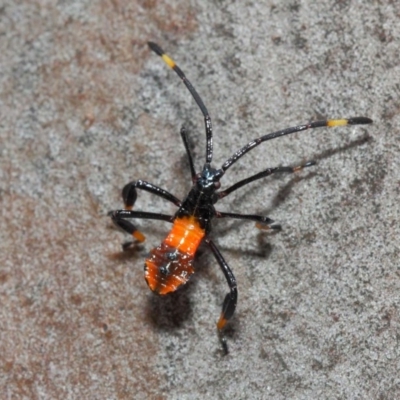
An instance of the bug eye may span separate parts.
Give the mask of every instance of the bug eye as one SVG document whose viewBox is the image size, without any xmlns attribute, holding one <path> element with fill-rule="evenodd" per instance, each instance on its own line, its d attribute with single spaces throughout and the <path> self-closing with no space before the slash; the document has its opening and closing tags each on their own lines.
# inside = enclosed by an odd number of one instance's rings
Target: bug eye
<svg viewBox="0 0 400 400">
<path fill-rule="evenodd" d="M 218 189 L 221 187 L 221 183 L 218 181 L 219 182 L 215 182 L 214 185 L 215 188 Z"/>
</svg>

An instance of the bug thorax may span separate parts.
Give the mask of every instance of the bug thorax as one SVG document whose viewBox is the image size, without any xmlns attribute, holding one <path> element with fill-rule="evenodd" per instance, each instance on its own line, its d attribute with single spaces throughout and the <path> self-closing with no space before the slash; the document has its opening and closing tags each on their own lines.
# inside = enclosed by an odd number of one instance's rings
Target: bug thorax
<svg viewBox="0 0 400 400">
<path fill-rule="evenodd" d="M 208 192 L 212 193 L 213 192 L 220 187 L 220 180 L 224 172 L 220 169 L 216 169 L 212 168 L 210 164 L 206 163 L 204 166 L 202 171 L 196 176 L 195 183 L 196 187 L 202 192 Z"/>
</svg>

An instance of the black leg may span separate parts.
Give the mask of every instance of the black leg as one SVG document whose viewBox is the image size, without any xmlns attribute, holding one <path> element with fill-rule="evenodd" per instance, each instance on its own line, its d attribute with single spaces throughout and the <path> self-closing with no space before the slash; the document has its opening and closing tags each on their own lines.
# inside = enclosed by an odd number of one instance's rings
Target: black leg
<svg viewBox="0 0 400 400">
<path fill-rule="evenodd" d="M 192 155 L 190 150 L 189 145 L 187 138 L 187 134 L 186 130 L 184 126 L 182 126 L 180 133 L 183 141 L 188 158 L 190 168 L 193 182 L 195 181 L 196 173 L 194 166 Z"/>
<path fill-rule="evenodd" d="M 123 200 L 125 205 L 126 209 L 132 209 L 133 206 L 137 198 L 137 193 L 136 189 L 144 190 L 163 198 L 173 203 L 180 208 L 181 204 L 181 201 L 173 195 L 166 191 L 152 184 L 142 180 L 136 180 L 138 181 L 133 181 L 129 183 L 123 188 L 122 193 Z"/>
<path fill-rule="evenodd" d="M 169 222 L 173 222 L 173 216 L 157 213 L 127 210 L 117 210 L 115 211 L 110 211 L 108 214 L 111 218 L 114 224 L 124 231 L 132 235 L 137 241 L 142 242 L 145 240 L 145 236 L 137 229 L 135 225 L 125 219 L 137 218 L 146 219 L 160 220 Z M 130 243 L 123 244 L 123 248 L 127 248 Z"/>
<path fill-rule="evenodd" d="M 216 218 L 229 218 L 246 220 L 255 221 L 258 228 L 266 230 L 271 229 L 276 230 L 280 230 L 281 228 L 280 224 L 275 224 L 273 220 L 268 217 L 259 215 L 247 214 L 229 213 L 216 211 Z"/>
<path fill-rule="evenodd" d="M 230 289 L 230 292 L 226 295 L 223 303 L 222 310 L 220 317 L 217 323 L 218 336 L 222 346 L 225 354 L 228 354 L 228 347 L 226 338 L 223 333 L 224 328 L 229 319 L 233 316 L 236 308 L 238 294 L 236 280 L 230 268 L 224 259 L 222 255 L 211 239 L 205 239 L 206 242 L 210 247 L 216 259 L 224 274 Z"/>
<path fill-rule="evenodd" d="M 248 178 L 242 180 L 233 185 L 227 189 L 222 191 L 218 192 L 218 199 L 222 199 L 234 191 L 245 185 L 254 181 L 271 175 L 275 173 L 279 173 L 284 172 L 293 173 L 298 171 L 304 168 L 312 166 L 316 164 L 316 161 L 311 161 L 295 167 L 286 166 L 273 168 L 268 168 Z"/>
</svg>

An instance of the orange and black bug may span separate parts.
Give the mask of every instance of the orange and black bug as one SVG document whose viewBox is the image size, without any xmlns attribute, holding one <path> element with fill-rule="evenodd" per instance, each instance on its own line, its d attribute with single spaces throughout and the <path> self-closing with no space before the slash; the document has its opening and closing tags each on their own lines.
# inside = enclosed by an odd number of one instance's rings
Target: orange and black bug
<svg viewBox="0 0 400 400">
<path fill-rule="evenodd" d="M 167 221 L 174 225 L 162 243 L 151 251 L 145 262 L 145 280 L 152 291 L 162 295 L 173 292 L 186 283 L 195 271 L 193 265 L 194 257 L 200 244 L 204 242 L 209 246 L 227 280 L 229 291 L 224 300 L 220 317 L 217 323 L 217 332 L 224 351 L 229 352 L 224 332 L 225 326 L 234 313 L 238 296 L 236 280 L 230 268 L 209 235 L 214 218 L 230 218 L 254 221 L 260 229 L 281 229 L 267 216 L 219 212 L 213 207 L 219 200 L 245 185 L 278 172 L 291 173 L 316 164 L 311 161 L 295 167 L 285 166 L 265 169 L 219 192 L 221 178 L 232 165 L 253 148 L 268 140 L 313 128 L 363 124 L 373 123 L 371 119 L 364 117 L 316 121 L 274 132 L 254 139 L 237 151 L 218 170 L 211 166 L 213 151 L 211 118 L 202 100 L 182 71 L 170 57 L 155 43 L 149 42 L 149 48 L 162 58 L 167 65 L 173 69 L 182 80 L 198 105 L 204 117 L 206 136 L 206 157 L 203 169 L 200 173 L 196 173 L 191 152 L 189 148 L 186 131 L 183 127 L 180 132 L 187 154 L 192 177 L 193 185 L 185 200 L 181 201 L 169 192 L 143 180 L 139 180 L 128 183 L 121 192 L 126 209 L 113 211 L 109 213 L 115 225 L 132 235 L 137 241 L 142 242 L 145 238 L 129 220 L 139 218 Z M 179 208 L 174 215 L 131 210 L 137 198 L 137 189 L 145 190 L 175 204 Z"/>
</svg>

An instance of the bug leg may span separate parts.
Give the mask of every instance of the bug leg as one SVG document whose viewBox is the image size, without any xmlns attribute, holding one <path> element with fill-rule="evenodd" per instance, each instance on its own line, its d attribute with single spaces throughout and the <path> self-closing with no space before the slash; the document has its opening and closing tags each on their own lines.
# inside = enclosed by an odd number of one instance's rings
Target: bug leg
<svg viewBox="0 0 400 400">
<path fill-rule="evenodd" d="M 226 338 L 223 331 L 227 323 L 234 313 L 236 308 L 238 295 L 237 288 L 236 280 L 230 268 L 224 259 L 222 255 L 214 243 L 211 239 L 205 239 L 206 242 L 210 247 L 216 259 L 224 274 L 230 289 L 230 292 L 226 294 L 225 298 L 223 303 L 222 310 L 220 317 L 217 323 L 217 328 L 218 336 L 222 346 L 225 356 L 229 352 Z"/>
<path fill-rule="evenodd" d="M 280 230 L 282 226 L 273 222 L 275 221 L 268 217 L 259 215 L 247 214 L 229 213 L 216 211 L 216 218 L 229 218 L 246 220 L 255 221 L 258 228 L 266 230 L 272 229 L 273 230 Z"/>
<path fill-rule="evenodd" d="M 190 149 L 189 144 L 187 137 L 187 132 L 185 127 L 183 125 L 180 132 L 181 136 L 181 137 L 183 141 L 188 158 L 190 168 L 193 182 L 195 181 L 196 174 L 194 166 L 192 154 Z"/>
<path fill-rule="evenodd" d="M 275 173 L 292 173 L 297 172 L 305 168 L 315 165 L 317 163 L 314 161 L 310 161 L 303 164 L 294 167 L 286 166 L 279 167 L 273 168 L 268 168 L 258 173 L 240 181 L 228 188 L 222 191 L 218 192 L 217 200 L 221 199 L 225 197 L 231 193 L 239 188 L 259 179 L 269 176 Z"/>
<path fill-rule="evenodd" d="M 124 203 L 126 209 L 130 210 L 132 209 L 137 198 L 137 193 L 136 189 L 147 191 L 173 203 L 180 208 L 181 204 L 181 201 L 173 195 L 165 190 L 159 187 L 145 181 L 141 180 L 129 182 L 122 190 L 122 195 Z"/>
<path fill-rule="evenodd" d="M 116 226 L 133 236 L 135 240 L 142 242 L 145 240 L 145 236 L 137 229 L 135 225 L 128 221 L 126 221 L 126 218 L 139 218 L 158 219 L 170 221 L 172 217 L 161 214 L 148 213 L 144 212 L 134 212 L 132 210 L 137 198 L 137 188 L 152 193 L 173 203 L 180 208 L 181 204 L 181 201 L 173 195 L 165 190 L 148 182 L 141 180 L 129 182 L 122 190 L 122 196 L 126 210 L 110 211 L 108 214 L 112 219 Z M 122 245 L 123 249 L 127 249 L 133 242 L 127 242 Z"/>
<path fill-rule="evenodd" d="M 112 220 L 115 225 L 132 236 L 136 241 L 141 242 L 145 241 L 145 237 L 136 227 L 136 226 L 126 219 L 137 218 L 159 220 L 170 222 L 172 222 L 173 218 L 174 217 L 164 214 L 147 212 L 127 210 L 115 210 L 108 213 Z M 133 242 L 127 242 L 122 245 L 123 249 L 128 248 Z"/>
</svg>

